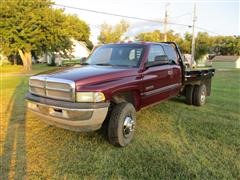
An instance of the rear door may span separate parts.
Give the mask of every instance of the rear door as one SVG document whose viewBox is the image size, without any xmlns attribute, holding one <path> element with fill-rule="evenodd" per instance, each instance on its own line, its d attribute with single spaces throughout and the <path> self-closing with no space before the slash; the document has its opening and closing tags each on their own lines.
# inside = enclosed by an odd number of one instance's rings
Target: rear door
<svg viewBox="0 0 240 180">
<path fill-rule="evenodd" d="M 142 81 L 143 85 L 142 99 L 142 105 L 145 106 L 168 98 L 170 94 L 169 95 L 169 90 L 173 88 L 172 86 L 174 82 L 170 80 L 172 78 L 173 74 L 173 69 L 171 65 L 169 64 L 161 64 L 163 65 L 159 65 L 147 68 L 143 73 Z M 156 56 L 161 56 L 166 55 L 162 45 L 156 45 L 158 44 L 154 45 L 151 45 L 148 55 L 148 62 L 152 62 L 154 61 Z"/>
</svg>

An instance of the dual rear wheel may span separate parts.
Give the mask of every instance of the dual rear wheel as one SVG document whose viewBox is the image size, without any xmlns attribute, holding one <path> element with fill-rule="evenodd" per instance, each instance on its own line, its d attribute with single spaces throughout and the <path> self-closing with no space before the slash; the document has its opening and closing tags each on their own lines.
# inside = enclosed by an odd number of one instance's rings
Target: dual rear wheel
<svg viewBox="0 0 240 180">
<path fill-rule="evenodd" d="M 186 103 L 190 105 L 201 106 L 205 104 L 206 102 L 207 93 L 207 89 L 205 84 L 200 84 L 202 85 L 194 85 L 196 86 L 190 85 L 186 86 Z"/>
</svg>

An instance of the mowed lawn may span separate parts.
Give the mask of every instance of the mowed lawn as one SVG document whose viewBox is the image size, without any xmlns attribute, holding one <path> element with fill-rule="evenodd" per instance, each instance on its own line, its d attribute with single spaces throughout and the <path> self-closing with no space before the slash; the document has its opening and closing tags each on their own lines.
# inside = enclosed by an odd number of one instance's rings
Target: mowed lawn
<svg viewBox="0 0 240 180">
<path fill-rule="evenodd" d="M 48 126 L 40 121 L 35 115 L 26 112 L 26 104 L 24 100 L 24 96 L 28 89 L 28 76 L 3 76 L 1 81 L 2 85 L 1 94 L 1 126 L 0 137 L 1 149 L 0 153 L 1 165 L 0 179 L 19 179 L 23 178 L 30 179 L 78 179 L 82 178 L 89 179 L 183 179 L 240 179 L 240 70 L 230 70 L 228 71 L 217 71 L 212 84 L 212 95 L 208 98 L 206 106 L 200 107 L 189 106 L 184 103 L 184 98 L 178 98 L 141 110 L 137 115 L 137 128 L 134 140 L 130 145 L 125 148 L 118 148 L 113 146 L 108 143 L 100 131 L 87 133 L 79 133 Z"/>
</svg>

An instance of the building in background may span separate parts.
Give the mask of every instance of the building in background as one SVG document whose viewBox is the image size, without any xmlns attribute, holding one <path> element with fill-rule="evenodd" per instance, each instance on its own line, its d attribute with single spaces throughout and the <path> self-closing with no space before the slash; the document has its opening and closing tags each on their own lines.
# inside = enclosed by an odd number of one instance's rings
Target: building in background
<svg viewBox="0 0 240 180">
<path fill-rule="evenodd" d="M 240 56 L 215 56 L 212 60 L 212 66 L 217 69 L 227 69 L 236 68 L 240 68 Z"/>
<path fill-rule="evenodd" d="M 54 56 L 56 65 L 60 65 L 59 66 L 63 64 L 63 61 L 79 60 L 79 61 L 84 58 L 88 57 L 90 53 L 90 51 L 87 47 L 87 44 L 85 42 L 81 41 L 72 40 L 73 42 L 73 48 L 71 52 L 69 52 L 69 58 L 62 58 L 59 53 L 54 53 Z M 48 53 L 38 58 L 40 59 L 36 60 L 41 63 L 45 63 L 52 64 L 52 59 L 53 61 L 52 54 Z"/>
</svg>

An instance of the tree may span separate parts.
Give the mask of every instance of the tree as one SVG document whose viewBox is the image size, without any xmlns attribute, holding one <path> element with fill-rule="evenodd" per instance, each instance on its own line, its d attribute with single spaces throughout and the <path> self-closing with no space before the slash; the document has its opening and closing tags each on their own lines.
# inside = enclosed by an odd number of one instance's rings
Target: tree
<svg viewBox="0 0 240 180">
<path fill-rule="evenodd" d="M 201 58 L 204 55 L 208 53 L 212 53 L 220 55 L 240 55 L 240 36 L 211 36 L 206 32 L 199 32 L 196 37 L 195 58 L 197 60 Z M 192 34 L 186 32 L 182 38 L 178 33 L 174 33 L 174 32 L 175 31 L 171 30 L 167 32 L 168 41 L 172 41 L 176 42 L 179 46 L 182 53 L 186 53 L 190 54 L 191 50 Z M 143 41 L 160 42 L 164 41 L 164 34 L 159 31 L 160 30 L 154 30 L 156 31 L 140 33 L 136 37 L 137 40 Z"/>
<path fill-rule="evenodd" d="M 158 30 L 156 30 L 152 32 L 144 32 L 137 35 L 136 38 L 137 40 L 144 41 L 159 42 L 163 41 L 164 37 L 163 33 L 162 33 Z"/>
<path fill-rule="evenodd" d="M 99 42 L 104 44 L 105 43 L 115 43 L 121 40 L 122 35 L 126 32 L 129 26 L 129 25 L 126 21 L 122 20 L 120 23 L 114 26 L 109 25 L 106 23 L 102 24 L 101 26 L 100 35 L 98 37 Z"/>
<path fill-rule="evenodd" d="M 213 50 L 216 54 L 227 55 L 240 55 L 240 36 L 216 36 L 211 38 L 213 38 Z"/>
<path fill-rule="evenodd" d="M 158 30 L 156 30 L 152 32 L 147 32 L 141 33 L 136 36 L 136 40 L 137 39 L 141 41 L 145 41 L 158 42 L 163 42 L 164 40 L 164 33 L 162 33 Z M 181 34 L 176 33 L 175 34 L 173 30 L 171 30 L 167 32 L 168 41 L 173 41 L 177 43 L 182 41 L 182 39 L 180 35 Z"/>
<path fill-rule="evenodd" d="M 210 53 L 211 53 L 213 44 L 212 39 L 207 32 L 200 32 L 197 34 L 196 41 L 196 46 L 195 55 L 195 59 L 201 59 L 202 56 L 207 54 Z"/>
<path fill-rule="evenodd" d="M 72 48 L 72 43 L 71 38 L 84 41 L 88 41 L 90 32 L 88 25 L 84 21 L 80 20 L 77 16 L 70 15 L 66 15 L 62 9 L 53 9 L 52 7 L 53 3 L 49 0 L 40 0 L 36 1 L 28 0 L 23 1 L 21 0 L 0 0 L 0 49 L 6 56 L 20 54 L 24 66 L 26 70 L 30 70 L 32 62 L 31 58 L 33 52 L 40 54 L 48 52 L 60 52 L 66 55 L 68 51 Z"/>
<path fill-rule="evenodd" d="M 189 54 L 191 53 L 191 47 L 192 35 L 188 32 L 187 31 L 184 35 L 184 36 L 180 42 L 178 43 L 180 44 L 178 44 L 182 52 L 182 53 Z"/>
</svg>

